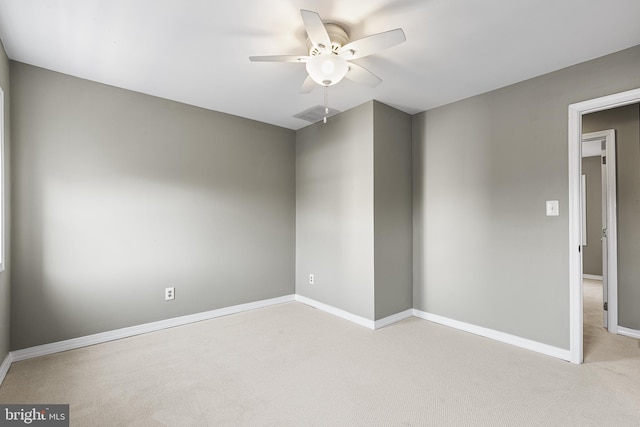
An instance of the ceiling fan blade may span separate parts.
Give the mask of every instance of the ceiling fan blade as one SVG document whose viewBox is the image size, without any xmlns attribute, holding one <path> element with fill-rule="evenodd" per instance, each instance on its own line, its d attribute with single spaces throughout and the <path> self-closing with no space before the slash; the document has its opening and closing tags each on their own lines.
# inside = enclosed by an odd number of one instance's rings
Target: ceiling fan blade
<svg viewBox="0 0 640 427">
<path fill-rule="evenodd" d="M 376 53 L 384 49 L 394 46 L 403 42 L 406 40 L 405 34 L 401 28 L 396 29 L 376 34 L 351 42 L 343 46 L 338 50 L 338 54 L 346 59 L 356 59 Z"/>
<path fill-rule="evenodd" d="M 253 62 L 299 62 L 303 63 L 307 62 L 309 57 L 302 55 L 272 55 L 270 56 L 250 56 L 249 60 Z"/>
<path fill-rule="evenodd" d="M 331 50 L 331 40 L 319 14 L 312 11 L 301 9 L 301 14 L 306 31 L 312 44 L 322 50 Z"/>
<path fill-rule="evenodd" d="M 310 75 L 308 75 L 306 79 L 304 81 L 300 89 L 300 93 L 302 94 L 306 94 L 311 92 L 317 85 L 317 83 L 312 79 Z"/>
<path fill-rule="evenodd" d="M 377 76 L 361 66 L 351 62 L 348 62 L 349 69 L 345 77 L 355 82 L 363 84 L 371 87 L 375 87 L 381 83 L 382 79 Z"/>
</svg>

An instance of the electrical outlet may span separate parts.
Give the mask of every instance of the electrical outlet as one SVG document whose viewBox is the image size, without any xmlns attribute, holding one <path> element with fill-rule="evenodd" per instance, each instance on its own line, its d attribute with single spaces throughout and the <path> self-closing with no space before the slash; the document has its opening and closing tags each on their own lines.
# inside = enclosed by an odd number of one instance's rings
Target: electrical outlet
<svg viewBox="0 0 640 427">
<path fill-rule="evenodd" d="M 313 285 L 314 283 L 314 274 L 309 274 L 309 284 Z"/>
<path fill-rule="evenodd" d="M 165 288 L 165 300 L 174 300 L 175 298 L 175 288 L 173 287 L 167 287 L 169 288 Z"/>
</svg>

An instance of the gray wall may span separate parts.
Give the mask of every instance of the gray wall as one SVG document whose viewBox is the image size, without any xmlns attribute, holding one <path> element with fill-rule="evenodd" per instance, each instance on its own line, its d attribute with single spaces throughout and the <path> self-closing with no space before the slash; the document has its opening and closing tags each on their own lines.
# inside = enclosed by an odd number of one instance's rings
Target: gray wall
<svg viewBox="0 0 640 427">
<path fill-rule="evenodd" d="M 640 108 L 638 104 L 627 106 L 590 114 L 583 117 L 583 133 L 592 132 L 601 130 L 616 129 L 617 167 L 618 256 L 618 325 L 640 331 L 640 262 L 640 194 Z"/>
<path fill-rule="evenodd" d="M 371 320 L 376 320 L 412 308 L 411 139 L 411 116 L 379 102 L 372 101 L 331 118 L 327 124 L 318 123 L 299 130 L 296 139 L 296 292 L 301 295 Z M 307 278 L 311 272 L 315 275 L 315 283 L 310 285 Z"/>
<path fill-rule="evenodd" d="M 587 157 L 582 159 L 582 174 L 586 176 L 586 205 L 587 245 L 583 246 L 583 273 L 591 275 L 602 276 L 602 196 L 601 169 L 601 156 Z"/>
<path fill-rule="evenodd" d="M 375 285 L 375 320 L 401 312 L 412 307 L 412 201 L 411 148 L 411 116 L 379 102 L 374 102 L 374 253 Z"/>
<path fill-rule="evenodd" d="M 414 306 L 418 309 L 476 325 L 493 329 L 565 349 L 569 349 L 568 170 L 567 127 L 568 104 L 640 87 L 640 50 L 639 46 L 416 115 L 413 119 L 414 145 Z M 560 200 L 560 217 L 545 217 L 545 200 Z"/>
<path fill-rule="evenodd" d="M 0 41 L 0 87 L 2 87 L 4 94 L 4 143 L 5 145 L 3 171 L 5 184 L 4 188 L 5 194 L 5 270 L 0 273 L 0 364 L 4 360 L 10 349 L 10 252 L 10 234 L 11 222 L 10 213 L 11 209 L 10 174 L 11 139 L 10 124 L 10 69 L 9 62 L 2 44 Z"/>
<path fill-rule="evenodd" d="M 369 102 L 330 118 L 327 124 L 321 122 L 296 131 L 296 292 L 301 295 L 368 319 L 374 320 L 374 214 L 373 209 L 374 195 L 373 102 Z M 307 278 L 310 273 L 315 274 L 315 284 L 310 285 Z"/>
<path fill-rule="evenodd" d="M 11 66 L 13 149 L 12 157 L 13 173 L 13 251 L 14 259 L 11 326 L 11 348 L 17 349 L 129 326 L 294 293 L 295 202 L 294 131 L 123 90 L 13 62 Z M 164 287 L 176 286 L 176 301 L 164 302 Z"/>
</svg>

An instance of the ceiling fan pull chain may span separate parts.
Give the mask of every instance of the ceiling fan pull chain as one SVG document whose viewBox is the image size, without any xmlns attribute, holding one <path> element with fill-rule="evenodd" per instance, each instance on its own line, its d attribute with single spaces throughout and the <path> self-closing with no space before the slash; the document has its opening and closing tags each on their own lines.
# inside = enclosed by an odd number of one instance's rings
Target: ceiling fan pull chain
<svg viewBox="0 0 640 427">
<path fill-rule="evenodd" d="M 328 98 L 328 91 L 329 87 L 330 86 L 326 85 L 324 87 L 324 100 L 325 114 L 323 120 L 323 121 L 326 125 L 329 113 Z"/>
</svg>

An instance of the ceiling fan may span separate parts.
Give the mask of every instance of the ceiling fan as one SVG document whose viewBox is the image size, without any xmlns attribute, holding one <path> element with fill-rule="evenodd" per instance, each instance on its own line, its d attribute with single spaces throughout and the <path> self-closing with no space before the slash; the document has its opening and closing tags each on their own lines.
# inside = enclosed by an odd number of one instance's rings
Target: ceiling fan
<svg viewBox="0 0 640 427">
<path fill-rule="evenodd" d="M 337 84 L 345 77 L 355 82 L 374 87 L 381 83 L 382 79 L 363 67 L 350 61 L 356 59 L 361 58 L 401 43 L 406 40 L 405 34 L 401 28 L 379 33 L 354 41 L 350 41 L 346 30 L 340 25 L 333 23 L 324 23 L 318 13 L 307 10 L 301 10 L 301 15 L 308 37 L 307 43 L 309 50 L 309 55 L 293 55 L 249 56 L 250 61 L 259 62 L 284 62 L 305 63 L 308 74 L 300 90 L 301 93 L 309 93 L 315 88 L 316 84 L 327 87 Z"/>
</svg>

